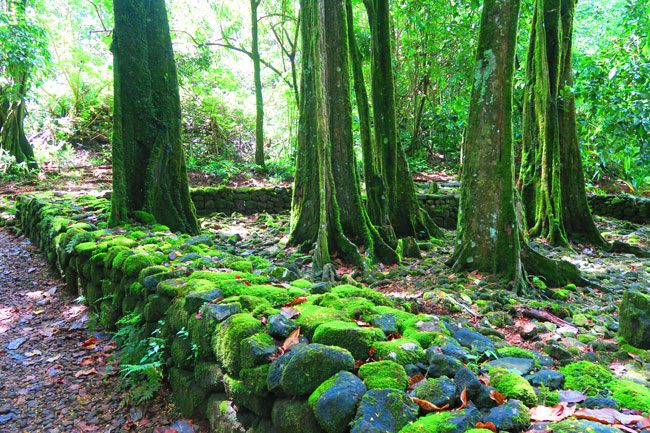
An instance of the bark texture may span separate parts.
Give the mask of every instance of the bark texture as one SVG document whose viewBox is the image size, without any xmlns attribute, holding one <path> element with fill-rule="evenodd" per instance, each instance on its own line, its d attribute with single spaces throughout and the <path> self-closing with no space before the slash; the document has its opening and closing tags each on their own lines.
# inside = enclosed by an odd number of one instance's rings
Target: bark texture
<svg viewBox="0 0 650 433">
<path fill-rule="evenodd" d="M 388 188 L 388 204 L 390 221 L 398 237 L 420 236 L 425 237 L 432 236 L 441 237 L 442 233 L 429 216 L 420 206 L 416 196 L 415 189 L 404 151 L 397 138 L 397 132 L 395 108 L 395 92 L 392 62 L 392 41 L 389 6 L 389 0 L 364 0 L 369 19 L 372 37 L 371 49 L 372 53 L 372 94 L 376 155 L 379 171 Z"/>
<path fill-rule="evenodd" d="M 457 240 L 451 261 L 455 269 L 464 270 L 476 269 L 502 275 L 517 285 L 524 284 L 524 275 L 520 254 L 521 246 L 517 215 L 515 209 L 514 165 L 511 116 L 512 106 L 512 83 L 519 4 L 519 0 L 485 0 L 482 13 L 467 132 L 463 152 Z"/>
<path fill-rule="evenodd" d="M 30 70 L 27 66 L 17 67 L 9 65 L 5 71 L 8 77 L 8 85 L 1 88 L 2 96 L 0 100 L 0 147 L 14 157 L 17 163 L 25 163 L 31 168 L 37 167 L 32 146 L 25 135 L 24 126 L 24 120 L 26 115 L 25 100 L 29 87 Z M 25 25 L 25 13 L 27 4 L 27 0 L 7 0 L 5 7 L 6 11 L 14 17 L 16 26 Z"/>
<path fill-rule="evenodd" d="M 571 89 L 573 82 L 571 59 L 573 24 L 575 0 L 536 0 L 526 70 L 526 87 L 524 99 L 522 125 L 524 133 L 523 137 L 522 162 L 519 182 L 527 220 L 531 235 L 547 238 L 553 246 L 567 244 L 569 240 L 585 241 L 602 246 L 606 244 L 595 226 L 587 201 L 584 183 L 584 175 L 576 128 L 575 99 Z"/>
<path fill-rule="evenodd" d="M 256 105 L 256 139 L 255 162 L 259 167 L 265 167 L 264 136 L 264 112 L 263 91 L 261 77 L 261 63 L 259 49 L 259 37 L 258 14 L 258 10 L 261 0 L 250 0 L 251 14 L 251 35 L 252 39 L 251 56 L 253 62 L 254 72 L 254 82 Z"/>
<path fill-rule="evenodd" d="M 199 232 L 194 206 L 190 199 L 187 174 L 180 136 L 181 116 L 177 77 L 164 0 L 114 0 L 115 26 L 112 48 L 114 59 L 114 126 L 112 153 L 113 157 L 113 187 L 111 217 L 110 222 L 114 225 L 129 218 L 134 211 L 143 211 L 151 213 L 157 221 L 173 229 L 191 233 Z"/>
</svg>

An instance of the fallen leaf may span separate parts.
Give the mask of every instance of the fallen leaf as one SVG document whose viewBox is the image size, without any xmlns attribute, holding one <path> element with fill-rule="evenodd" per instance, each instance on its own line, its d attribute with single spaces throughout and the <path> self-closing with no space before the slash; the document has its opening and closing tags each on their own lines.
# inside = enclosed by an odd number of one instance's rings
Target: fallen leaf
<svg viewBox="0 0 650 433">
<path fill-rule="evenodd" d="M 299 341 L 301 328 L 299 327 L 293 331 L 285 340 L 281 347 L 281 349 L 285 352 L 293 345 L 297 344 Z"/>
<path fill-rule="evenodd" d="M 625 425 L 630 425 L 644 422 L 644 417 L 640 415 L 628 415 L 618 411 L 618 410 L 612 408 L 590 409 L 583 408 L 576 411 L 574 415 L 577 418 L 590 420 L 612 425 L 619 423 Z"/>
<path fill-rule="evenodd" d="M 418 374 L 408 378 L 408 387 L 410 388 L 417 383 L 425 379 L 425 376 L 421 374 Z"/>
<path fill-rule="evenodd" d="M 483 429 L 487 429 L 492 431 L 495 433 L 497 433 L 497 430 L 495 424 L 491 422 L 484 423 L 482 422 L 478 422 L 475 427 L 478 429 L 482 428 Z"/>
<path fill-rule="evenodd" d="M 490 399 L 491 399 L 496 402 L 497 406 L 501 405 L 508 400 L 506 396 L 498 391 L 496 390 L 491 390 L 489 395 Z"/>
<path fill-rule="evenodd" d="M 530 416 L 532 421 L 537 421 L 541 422 L 550 421 L 560 421 L 573 415 L 576 410 L 576 406 L 568 406 L 567 403 L 560 403 L 551 407 L 545 406 L 536 406 L 530 410 Z"/>
<path fill-rule="evenodd" d="M 87 376 L 91 374 L 95 374 L 99 372 L 94 368 L 93 368 L 86 370 L 82 370 L 78 371 L 73 375 L 76 377 Z"/>
<path fill-rule="evenodd" d="M 300 296 L 285 304 L 284 303 L 284 307 L 292 307 L 306 302 L 309 300 L 304 296 Z"/>
<path fill-rule="evenodd" d="M 478 376 L 478 380 L 486 386 L 490 386 L 490 379 L 488 375 L 486 374 L 482 374 Z"/>
<path fill-rule="evenodd" d="M 441 411 L 447 409 L 449 406 L 449 404 L 444 405 L 443 407 L 439 407 L 430 402 L 426 400 L 420 399 L 415 397 L 411 397 L 411 400 L 415 403 L 425 412 Z"/>
<path fill-rule="evenodd" d="M 285 317 L 289 319 L 291 319 L 301 314 L 300 313 L 299 311 L 293 308 L 289 307 L 284 307 L 280 309 L 280 314 Z"/>
<path fill-rule="evenodd" d="M 85 341 L 81 344 L 82 347 L 87 350 L 91 350 L 95 348 L 99 340 L 93 336 L 91 336 Z"/>
<path fill-rule="evenodd" d="M 462 403 L 461 406 L 456 409 L 457 410 L 463 409 L 467 407 L 468 404 L 467 391 L 464 387 L 460 395 L 461 403 Z"/>
</svg>

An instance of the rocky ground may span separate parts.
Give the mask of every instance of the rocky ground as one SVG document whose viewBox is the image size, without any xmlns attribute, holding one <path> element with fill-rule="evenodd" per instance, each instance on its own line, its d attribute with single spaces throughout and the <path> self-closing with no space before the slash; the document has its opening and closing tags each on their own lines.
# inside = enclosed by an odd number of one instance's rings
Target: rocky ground
<svg viewBox="0 0 650 433">
<path fill-rule="evenodd" d="M 109 334 L 88 331 L 86 308 L 75 300 L 76 296 L 66 292 L 63 281 L 51 272 L 38 250 L 27 239 L 15 237 L 9 230 L 0 229 L 0 432 L 116 432 L 125 431 L 178 433 L 193 431 L 190 423 L 178 419 L 163 390 L 152 403 L 142 406 L 123 405 L 125 390 L 120 388 L 120 379 L 116 363 L 112 356 L 116 348 Z"/>
</svg>

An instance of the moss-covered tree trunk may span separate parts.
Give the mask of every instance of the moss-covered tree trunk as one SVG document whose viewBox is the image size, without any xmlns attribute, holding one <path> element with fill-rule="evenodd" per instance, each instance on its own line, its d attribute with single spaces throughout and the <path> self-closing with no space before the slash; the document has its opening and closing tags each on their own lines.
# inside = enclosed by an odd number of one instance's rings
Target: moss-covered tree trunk
<svg viewBox="0 0 650 433">
<path fill-rule="evenodd" d="M 372 53 L 372 94 L 375 141 L 375 149 L 379 170 L 388 188 L 389 217 L 397 237 L 422 236 L 441 236 L 442 232 L 435 224 L 424 209 L 422 209 L 416 196 L 415 188 L 403 148 L 398 141 L 395 108 L 395 92 L 392 61 L 393 60 L 391 43 L 392 39 L 389 6 L 389 0 L 364 0 L 369 19 L 372 37 L 371 49 Z"/>
<path fill-rule="evenodd" d="M 113 159 L 113 187 L 111 217 L 112 226 L 128 219 L 136 210 L 151 213 L 157 221 L 173 229 L 193 233 L 200 232 L 194 206 L 190 198 L 187 174 L 180 136 L 181 116 L 177 77 L 164 0 L 114 0 L 115 25 L 112 48 L 114 59 L 114 126 L 112 151 Z"/>
<path fill-rule="evenodd" d="M 521 248 L 517 217 L 515 209 L 514 165 L 511 116 L 512 106 L 512 83 L 519 4 L 519 0 L 485 0 L 482 13 L 467 132 L 463 152 L 457 241 L 451 261 L 455 269 L 469 270 L 474 269 L 502 275 L 520 285 L 524 282 L 520 254 Z"/>
<path fill-rule="evenodd" d="M 259 37 L 258 10 L 261 0 L 250 0 L 251 14 L 251 35 L 252 39 L 251 56 L 253 61 L 255 97 L 256 103 L 256 140 L 255 163 L 261 167 L 265 167 L 264 140 L 264 110 L 263 93 L 261 77 L 261 65 L 259 49 Z"/>
<path fill-rule="evenodd" d="M 24 128 L 24 120 L 26 115 L 25 100 L 27 95 L 30 72 L 27 66 L 20 67 L 9 65 L 5 71 L 8 76 L 7 85 L 0 87 L 1 94 L 0 99 L 0 147 L 14 157 L 17 163 L 25 163 L 31 168 L 37 168 L 33 149 L 26 136 Z M 13 17 L 15 26 L 25 25 L 25 15 L 27 4 L 27 0 L 8 0 L 5 4 L 5 10 Z"/>
<path fill-rule="evenodd" d="M 380 174 L 374 148 L 369 102 L 363 72 L 360 53 L 354 33 L 354 25 L 352 0 L 346 0 L 347 33 L 348 37 L 351 67 L 359 119 L 360 138 L 363 158 L 364 178 L 365 182 L 367 199 L 366 208 L 371 222 L 378 230 L 385 241 L 392 246 L 396 246 L 396 236 L 389 218 L 388 189 L 384 180 Z"/>
<path fill-rule="evenodd" d="M 561 11 L 561 26 L 562 30 L 561 49 L 562 54 L 561 63 L 561 71 L 559 81 L 558 114 L 560 145 L 560 173 L 562 213 L 564 227 L 567 237 L 572 240 L 579 240 L 597 245 L 605 245 L 606 243 L 595 224 L 587 200 L 583 167 L 576 128 L 576 116 L 575 97 L 573 91 L 572 42 L 574 16 L 576 0 L 562 0 Z"/>
<path fill-rule="evenodd" d="M 467 134 L 463 147 L 463 153 L 457 239 L 454 252 L 450 262 L 456 270 L 479 270 L 501 275 L 513 282 L 514 287 L 518 290 L 528 286 L 525 276 L 527 271 L 544 279 L 550 286 L 558 286 L 571 282 L 582 284 L 586 283 L 575 266 L 567 262 L 550 260 L 528 247 L 523 225 L 524 221 L 519 209 L 519 201 L 514 182 L 514 148 L 512 138 L 512 84 L 519 4 L 519 0 L 484 0 L 475 67 Z"/>
<path fill-rule="evenodd" d="M 345 8 L 342 0 L 304 0 L 301 4 L 302 22 L 303 56 L 298 145 L 298 152 L 292 209 L 290 245 L 303 245 L 313 250 L 314 263 L 317 270 L 328 263 L 335 254 L 354 265 L 363 266 L 363 261 L 355 243 L 364 245 L 369 255 L 391 263 L 397 261 L 397 254 L 385 245 L 370 222 L 361 201 L 359 184 L 353 148 Z"/>
<path fill-rule="evenodd" d="M 560 162 L 560 143 L 558 109 L 559 80 L 561 71 L 561 27 L 560 14 L 561 0 L 535 0 L 534 11 L 526 70 L 526 87 L 524 96 L 522 125 L 524 134 L 520 180 L 522 198 L 531 235 L 546 237 L 554 246 L 568 243 L 563 225 L 561 193 Z"/>
</svg>

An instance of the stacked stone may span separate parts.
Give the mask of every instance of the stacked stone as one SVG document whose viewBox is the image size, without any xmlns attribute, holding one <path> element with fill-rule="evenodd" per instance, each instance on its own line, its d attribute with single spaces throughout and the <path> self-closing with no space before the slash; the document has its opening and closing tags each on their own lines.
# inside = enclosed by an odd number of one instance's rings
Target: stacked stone
<svg viewBox="0 0 650 433">
<path fill-rule="evenodd" d="M 270 187 L 258 188 L 244 187 L 240 188 L 224 187 L 217 188 L 206 188 L 192 189 L 191 196 L 199 215 L 208 215 L 214 213 L 220 213 L 231 214 L 235 212 L 241 213 L 246 215 L 263 212 L 272 214 L 285 212 L 290 209 L 291 201 L 291 189 L 283 187 Z"/>
</svg>

